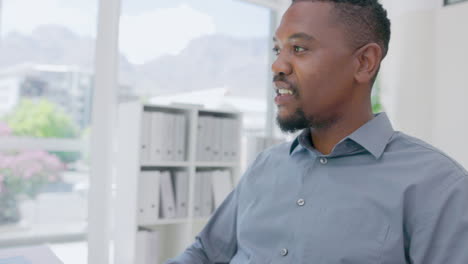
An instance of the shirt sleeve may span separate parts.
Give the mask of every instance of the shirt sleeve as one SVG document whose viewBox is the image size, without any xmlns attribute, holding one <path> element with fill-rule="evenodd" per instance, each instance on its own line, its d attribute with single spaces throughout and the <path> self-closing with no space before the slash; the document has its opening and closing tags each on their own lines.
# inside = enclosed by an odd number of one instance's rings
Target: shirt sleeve
<svg viewBox="0 0 468 264">
<path fill-rule="evenodd" d="M 468 263 L 468 177 L 464 175 L 449 186 L 441 195 L 440 199 L 434 204 L 435 210 L 425 216 L 423 221 L 417 224 L 410 236 L 409 253 L 410 263 L 419 264 L 455 264 Z"/>
<path fill-rule="evenodd" d="M 237 199 L 238 185 L 227 197 L 215 212 L 203 230 L 197 235 L 193 244 L 184 251 L 181 255 L 174 259 L 169 260 L 164 264 L 194 264 L 229 263 L 231 259 L 237 251 L 237 242 L 236 231 Z"/>
</svg>

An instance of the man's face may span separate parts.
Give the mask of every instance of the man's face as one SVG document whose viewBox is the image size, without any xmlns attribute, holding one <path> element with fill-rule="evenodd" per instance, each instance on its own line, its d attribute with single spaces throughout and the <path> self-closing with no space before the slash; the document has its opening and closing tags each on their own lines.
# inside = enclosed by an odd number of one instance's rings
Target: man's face
<svg viewBox="0 0 468 264">
<path fill-rule="evenodd" d="M 354 67 L 354 50 L 347 39 L 345 29 L 330 10 L 334 8 L 332 4 L 323 2 L 299 2 L 292 5 L 284 15 L 274 37 L 277 58 L 272 67 L 277 94 L 275 101 L 278 107 L 277 120 L 281 130 L 291 132 L 308 127 L 320 128 L 328 126 L 339 118 L 343 112 L 352 107 L 353 97 Z"/>
</svg>

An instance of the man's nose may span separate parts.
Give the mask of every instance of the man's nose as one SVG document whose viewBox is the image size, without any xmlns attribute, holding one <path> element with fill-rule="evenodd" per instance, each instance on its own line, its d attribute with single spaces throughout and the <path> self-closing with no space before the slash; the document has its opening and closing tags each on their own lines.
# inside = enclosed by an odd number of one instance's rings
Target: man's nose
<svg viewBox="0 0 468 264">
<path fill-rule="evenodd" d="M 275 75 L 282 74 L 287 75 L 291 74 L 292 70 L 291 64 L 289 62 L 286 58 L 285 55 L 279 54 L 276 59 L 273 63 L 272 66 L 272 71 Z"/>
</svg>

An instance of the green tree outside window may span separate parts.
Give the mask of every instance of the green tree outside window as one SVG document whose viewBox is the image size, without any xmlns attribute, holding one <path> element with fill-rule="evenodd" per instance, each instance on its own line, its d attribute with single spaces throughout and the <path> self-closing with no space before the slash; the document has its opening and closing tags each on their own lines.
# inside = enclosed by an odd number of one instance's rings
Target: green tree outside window
<svg viewBox="0 0 468 264">
<path fill-rule="evenodd" d="M 36 100 L 26 99 L 22 99 L 16 108 L 12 112 L 12 113 L 6 116 L 5 120 L 15 136 L 23 136 L 41 138 L 75 138 L 79 136 L 79 130 L 77 126 L 62 108 L 51 102 L 45 99 Z M 80 153 L 72 152 L 50 152 L 56 155 L 65 163 L 73 162 L 80 158 Z"/>
</svg>

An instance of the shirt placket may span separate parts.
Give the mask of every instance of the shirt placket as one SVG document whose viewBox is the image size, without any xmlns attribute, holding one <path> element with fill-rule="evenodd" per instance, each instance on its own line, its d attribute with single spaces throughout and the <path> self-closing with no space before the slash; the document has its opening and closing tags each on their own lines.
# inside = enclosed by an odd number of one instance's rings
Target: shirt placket
<svg viewBox="0 0 468 264">
<path fill-rule="evenodd" d="M 298 182 L 299 186 L 297 190 L 299 190 L 292 200 L 290 206 L 295 207 L 293 208 L 289 223 L 285 223 L 287 228 L 291 230 L 290 234 L 279 246 L 276 250 L 277 252 L 273 258 L 272 264 L 280 264 L 301 263 L 304 261 L 303 256 L 304 246 L 302 243 L 305 229 L 313 227 L 313 221 L 318 218 L 321 210 L 320 203 L 320 187 L 324 177 L 328 176 L 329 157 L 319 156 L 312 152 L 308 151 L 307 156 L 298 166 L 304 166 L 305 170 Z"/>
</svg>

